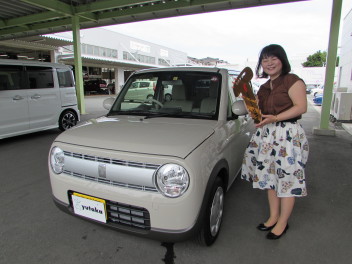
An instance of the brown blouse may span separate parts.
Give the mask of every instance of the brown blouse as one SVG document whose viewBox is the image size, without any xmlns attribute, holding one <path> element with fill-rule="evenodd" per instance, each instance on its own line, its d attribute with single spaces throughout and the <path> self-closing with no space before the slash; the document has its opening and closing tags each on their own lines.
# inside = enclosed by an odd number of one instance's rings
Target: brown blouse
<svg viewBox="0 0 352 264">
<path fill-rule="evenodd" d="M 259 101 L 259 107 L 263 114 L 269 114 L 276 115 L 280 113 L 285 111 L 293 106 L 293 103 L 289 96 L 288 92 L 291 87 L 295 83 L 299 80 L 303 80 L 296 75 L 291 73 L 279 76 L 272 83 L 272 91 L 270 85 L 270 80 L 269 80 L 261 86 L 257 94 Z M 298 116 L 297 119 L 301 118 L 301 116 Z"/>
</svg>

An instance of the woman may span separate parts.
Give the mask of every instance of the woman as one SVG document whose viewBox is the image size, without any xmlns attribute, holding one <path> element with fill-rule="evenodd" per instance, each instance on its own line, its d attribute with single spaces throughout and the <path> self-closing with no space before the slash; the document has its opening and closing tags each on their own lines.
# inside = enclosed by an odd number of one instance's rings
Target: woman
<svg viewBox="0 0 352 264">
<path fill-rule="evenodd" d="M 289 73 L 291 68 L 284 50 L 280 45 L 272 44 L 262 49 L 256 69 L 257 77 L 269 77 L 268 81 L 261 86 L 257 94 L 258 102 L 263 118 L 261 122 L 256 125 L 257 129 L 248 146 L 244 157 L 242 169 L 242 178 L 253 182 L 253 187 L 267 190 L 270 213 L 269 218 L 264 222 L 256 227 L 262 231 L 271 231 L 265 236 L 269 239 L 279 239 L 289 228 L 288 221 L 293 209 L 296 197 L 307 196 L 304 168 L 308 157 L 308 143 L 303 129 L 297 121 L 307 110 L 306 88 L 304 82 L 296 75 Z"/>
</svg>

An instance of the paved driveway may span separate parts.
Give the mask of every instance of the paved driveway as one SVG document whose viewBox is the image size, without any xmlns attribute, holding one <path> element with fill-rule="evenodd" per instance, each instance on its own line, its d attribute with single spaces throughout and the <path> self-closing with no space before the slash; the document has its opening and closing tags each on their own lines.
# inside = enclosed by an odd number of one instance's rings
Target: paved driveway
<svg viewBox="0 0 352 264">
<path fill-rule="evenodd" d="M 216 243 L 210 248 L 202 247 L 191 241 L 174 244 L 164 244 L 160 242 L 141 238 L 111 230 L 65 214 L 56 208 L 52 201 L 47 166 L 47 157 L 50 146 L 55 137 L 60 133 L 57 129 L 0 141 L 1 180 L 0 193 L 0 263 L 37 263 L 82 263 L 86 264 L 115 263 L 133 264 L 144 263 L 203 263 L 275 264 L 280 263 L 291 264 L 334 263 L 343 264 L 351 263 L 352 255 L 351 248 L 352 226 L 352 196 L 350 195 L 352 186 L 352 136 L 342 130 L 337 130 L 337 137 L 312 136 L 312 127 L 318 125 L 319 114 L 312 106 L 302 121 L 310 143 L 310 155 L 307 169 L 308 197 L 298 199 L 290 223 L 290 228 L 286 235 L 277 241 L 268 241 L 265 237 L 265 233 L 256 230 L 256 225 L 267 217 L 267 205 L 265 192 L 252 189 L 249 183 L 237 179 L 235 183 L 226 196 L 225 213 L 221 233 Z M 83 116 L 84 120 L 107 112 L 99 107 L 103 97 L 87 99 L 87 115 Z"/>
</svg>

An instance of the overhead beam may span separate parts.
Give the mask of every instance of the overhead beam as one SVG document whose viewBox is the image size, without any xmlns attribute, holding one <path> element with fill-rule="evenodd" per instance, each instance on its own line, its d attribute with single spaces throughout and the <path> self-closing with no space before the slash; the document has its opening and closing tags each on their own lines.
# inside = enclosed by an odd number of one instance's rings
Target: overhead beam
<svg viewBox="0 0 352 264">
<path fill-rule="evenodd" d="M 103 20 L 106 19 L 135 15 L 160 11 L 173 10 L 180 8 L 185 7 L 185 3 L 181 1 L 176 1 L 178 2 L 167 2 L 164 4 L 153 5 L 133 8 L 127 9 L 123 9 L 110 12 L 105 12 L 99 15 L 99 19 Z"/>
<path fill-rule="evenodd" d="M 31 24 L 44 21 L 48 21 L 62 18 L 62 16 L 55 12 L 50 11 L 48 12 L 44 12 L 36 14 L 21 17 L 5 20 L 3 20 L 4 24 L 4 26 L 0 26 L 0 28 L 13 27 L 26 25 L 30 22 Z"/>
<path fill-rule="evenodd" d="M 90 12 L 95 12 L 108 10 L 130 6 L 138 4 L 142 5 L 154 2 L 159 2 L 157 1 L 151 1 L 131 0 L 118 0 L 120 1 L 112 0 L 104 0 L 106 1 L 93 2 L 83 5 L 77 6 L 75 12 L 76 10 L 76 14 L 80 14 Z M 184 0 L 178 0 L 181 1 L 186 1 Z"/>
<path fill-rule="evenodd" d="M 100 1 L 78 6 L 78 7 L 71 6 L 59 1 L 55 0 L 48 1 L 46 0 L 21 0 L 21 1 L 38 7 L 43 8 L 50 11 L 44 11 L 40 13 L 6 20 L 0 20 L 0 28 L 16 27 L 17 26 L 21 27 L 24 25 L 32 24 L 40 22 L 44 22 L 57 19 L 62 19 L 66 17 L 71 17 L 77 15 L 85 20 L 95 21 L 99 20 L 99 16 L 93 13 L 94 12 L 107 10 L 117 8 L 124 7 L 127 5 L 132 5 L 140 3 L 149 3 L 154 1 L 127 0 L 122 0 L 118 1 L 114 0 Z M 69 19 L 64 21 L 70 21 Z"/>
<path fill-rule="evenodd" d="M 60 20 L 43 23 L 36 24 L 28 26 L 28 30 L 26 31 L 32 31 L 39 30 L 47 28 L 56 28 L 61 27 L 68 26 L 71 28 L 72 22 L 71 18 L 66 18 Z M 13 29 L 12 28 L 0 30 L 0 36 L 3 35 L 14 34 L 18 33 L 23 32 L 23 29 L 18 27 L 17 27 Z"/>
<path fill-rule="evenodd" d="M 61 14 L 65 16 L 72 16 L 74 15 L 72 6 L 60 1 L 56 0 L 49 0 L 51 1 L 45 0 L 21 0 L 21 1 L 38 7 L 51 11 Z"/>
<path fill-rule="evenodd" d="M 57 0 L 49 0 L 51 1 L 43 0 L 20 0 L 23 2 L 48 10 L 41 13 L 36 15 L 26 16 L 21 20 L 14 19 L 8 22 L 8 26 L 11 26 L 11 24 L 22 23 L 31 23 L 38 22 L 60 18 L 65 17 L 72 17 L 76 14 L 75 7 L 64 3 Z M 79 15 L 87 20 L 91 20 L 93 21 L 97 20 L 96 15 L 91 13 L 87 13 Z"/>
</svg>

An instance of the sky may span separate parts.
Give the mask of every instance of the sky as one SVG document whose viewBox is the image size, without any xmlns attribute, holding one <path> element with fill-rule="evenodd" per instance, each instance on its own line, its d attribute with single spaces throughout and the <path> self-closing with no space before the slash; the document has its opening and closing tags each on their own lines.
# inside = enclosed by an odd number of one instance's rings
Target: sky
<svg viewBox="0 0 352 264">
<path fill-rule="evenodd" d="M 249 61 L 256 61 L 261 49 L 268 44 L 278 44 L 284 47 L 290 60 L 304 59 L 310 55 L 320 50 L 327 51 L 331 18 L 331 12 L 333 0 L 310 0 L 301 2 L 255 7 L 176 17 L 124 24 L 105 27 L 107 29 L 187 53 L 188 56 L 200 59 L 207 57 L 218 58 L 233 64 Z M 343 19 L 352 8 L 352 0 L 343 0 L 340 30 L 341 35 L 343 24 Z"/>
</svg>

